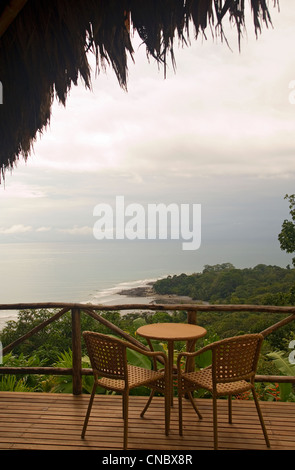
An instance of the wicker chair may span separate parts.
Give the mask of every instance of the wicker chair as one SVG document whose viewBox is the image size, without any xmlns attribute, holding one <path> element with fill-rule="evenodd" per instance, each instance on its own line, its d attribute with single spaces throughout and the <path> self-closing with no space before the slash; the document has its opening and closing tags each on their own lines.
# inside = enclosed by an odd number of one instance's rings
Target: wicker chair
<svg viewBox="0 0 295 470">
<path fill-rule="evenodd" d="M 249 335 L 238 336 L 218 341 L 207 346 L 194 353 L 181 353 L 178 357 L 177 365 L 178 369 L 179 425 L 179 432 L 182 436 L 182 398 L 183 394 L 187 394 L 192 404 L 200 419 L 203 419 L 193 400 L 192 391 L 200 388 L 208 390 L 213 394 L 213 416 L 214 438 L 214 449 L 218 449 L 217 412 L 217 397 L 222 396 L 228 396 L 228 409 L 229 423 L 232 424 L 232 415 L 231 396 L 237 394 L 251 390 L 253 395 L 267 447 L 271 447 L 269 441 L 259 403 L 254 387 L 254 380 L 259 356 L 263 338 L 262 334 L 247 334 Z M 208 350 L 212 350 L 212 365 L 197 372 L 182 372 L 181 367 L 181 361 L 183 357 L 189 358 L 193 358 Z"/>
<path fill-rule="evenodd" d="M 94 376 L 94 383 L 85 419 L 81 437 L 84 438 L 97 386 L 100 386 L 106 389 L 121 393 L 123 397 L 123 408 L 124 430 L 123 448 L 127 450 L 128 438 L 128 408 L 129 390 L 142 385 L 165 393 L 165 434 L 169 434 L 170 415 L 169 396 L 169 384 L 168 375 L 164 372 L 168 370 L 167 357 L 164 352 L 152 352 L 141 349 L 128 342 L 102 334 L 93 332 L 85 331 L 83 335 L 87 348 Z M 163 371 L 155 371 L 136 366 L 129 365 L 127 362 L 127 348 L 134 350 L 154 359 L 157 356 L 161 356 L 164 362 L 165 367 Z"/>
</svg>

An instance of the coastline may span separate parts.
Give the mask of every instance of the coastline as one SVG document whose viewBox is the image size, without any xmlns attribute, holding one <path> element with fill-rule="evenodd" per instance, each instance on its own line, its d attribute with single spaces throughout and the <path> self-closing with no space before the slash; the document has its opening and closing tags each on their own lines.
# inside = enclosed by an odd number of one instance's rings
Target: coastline
<svg viewBox="0 0 295 470">
<path fill-rule="evenodd" d="M 138 303 L 155 305 L 153 304 L 183 304 L 194 303 L 199 304 L 204 302 L 195 300 L 188 296 L 181 296 L 173 294 L 158 294 L 154 291 L 153 286 L 156 281 L 155 277 L 154 279 L 145 279 L 134 281 L 125 281 L 102 290 L 94 292 L 91 292 L 88 298 L 82 298 L 77 302 L 85 303 L 106 305 L 127 304 Z M 0 333 L 6 325 L 8 321 L 13 320 L 13 321 L 17 320 L 18 311 L 9 310 L 7 311 L 0 311 Z"/>
<path fill-rule="evenodd" d="M 128 296 L 128 297 L 137 298 L 137 297 L 141 298 L 150 299 L 149 304 L 181 304 L 194 303 L 199 304 L 201 301 L 195 300 L 188 296 L 182 296 L 174 294 L 158 294 L 154 291 L 153 286 L 154 282 L 149 282 L 147 285 L 143 286 L 126 289 L 120 290 L 122 291 L 117 292 L 117 295 Z"/>
</svg>

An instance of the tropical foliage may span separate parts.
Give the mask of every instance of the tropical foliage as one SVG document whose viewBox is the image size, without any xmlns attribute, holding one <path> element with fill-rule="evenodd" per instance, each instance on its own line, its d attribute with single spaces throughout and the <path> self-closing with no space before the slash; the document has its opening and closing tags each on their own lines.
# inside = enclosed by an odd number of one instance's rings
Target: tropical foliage
<svg viewBox="0 0 295 470">
<path fill-rule="evenodd" d="M 18 367 L 16 366 L 30 367 L 47 366 L 52 365 L 57 367 L 72 368 L 72 362 L 70 318 L 66 314 L 64 318 L 49 327 L 51 334 L 44 332 L 32 337 L 3 358 L 3 366 Z M 224 337 L 242 333 L 260 331 L 261 326 L 271 321 L 264 314 L 240 313 L 236 315 L 232 313 L 203 313 L 199 315 L 198 323 L 204 325 L 208 331 L 208 335 L 197 343 L 199 347 Z M 62 376 L 34 375 L 0 375 L 0 390 L 51 392 L 60 393 L 72 393 L 72 375 Z M 271 335 L 264 343 L 259 365 L 258 373 L 265 375 L 295 375 L 294 367 L 288 361 L 288 352 L 289 340 L 295 338 L 294 332 L 289 330 L 272 340 Z M 146 312 L 128 314 L 123 316 L 116 312 L 107 312 L 102 315 L 124 330 L 134 336 L 137 328 L 143 324 L 158 321 L 166 321 L 183 322 L 186 318 L 186 312 L 179 311 L 172 314 L 161 312 L 153 314 Z M 2 332 L 1 339 L 5 345 L 17 338 L 20 332 L 24 333 L 30 329 L 35 322 L 39 322 L 53 314 L 45 309 L 36 312 L 30 311 L 20 312 L 18 321 L 10 322 Z M 268 400 L 294 400 L 294 395 L 290 384 L 257 384 L 258 393 L 261 399 Z M 109 334 L 111 333 L 107 328 L 86 315 L 82 315 L 82 329 L 89 329 Z M 152 367 L 150 359 L 130 350 L 128 354 L 128 360 L 135 365 L 147 367 Z M 83 376 L 82 386 L 83 393 L 90 393 L 92 388 L 93 380 L 92 376 Z M 197 367 L 202 368 L 210 364 L 211 356 L 207 354 L 198 358 Z M 89 369 L 90 365 L 85 348 L 83 352 L 82 366 Z M 175 360 L 179 351 L 183 351 L 185 346 L 182 342 L 175 342 Z M 166 343 L 153 342 L 154 350 L 166 350 Z M 132 393 L 147 394 L 148 390 L 143 387 Z M 199 396 L 209 396 L 204 392 L 200 391 Z M 96 393 L 105 393 L 103 388 Z M 242 398 L 251 398 L 246 395 Z M 279 345 L 277 350 L 275 343 Z M 61 340 L 57 341 L 60 335 Z"/>
</svg>

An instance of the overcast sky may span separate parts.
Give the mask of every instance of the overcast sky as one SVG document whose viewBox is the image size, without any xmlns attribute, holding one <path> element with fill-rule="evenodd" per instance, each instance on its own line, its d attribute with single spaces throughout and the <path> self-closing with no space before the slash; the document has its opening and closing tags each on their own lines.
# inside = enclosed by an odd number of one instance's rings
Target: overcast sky
<svg viewBox="0 0 295 470">
<path fill-rule="evenodd" d="M 7 173 L 5 185 L 0 186 L 0 242 L 74 240 L 94 241 L 92 231 L 95 220 L 93 210 L 96 204 L 105 203 L 114 204 L 116 196 L 125 196 L 126 203 L 139 203 L 144 206 L 150 203 L 202 204 L 202 244 L 213 242 L 226 252 L 233 242 L 243 249 L 251 243 L 269 248 L 269 264 L 283 260 L 277 239 L 283 220 L 289 216 L 288 204 L 284 196 L 295 192 L 295 105 L 290 102 L 290 82 L 295 79 L 295 1 L 281 0 L 280 11 L 270 8 L 274 29 L 263 27 L 262 35 L 256 40 L 251 20 L 247 22 L 247 33 L 242 40 L 240 53 L 235 30 L 228 29 L 227 35 L 231 49 L 207 33 L 207 42 L 200 38 L 188 47 L 180 48 L 175 47 L 177 67 L 176 74 L 169 66 L 166 78 L 152 59 L 148 64 L 144 47 L 135 37 L 135 65 L 130 60 L 129 69 L 128 92 L 121 90 L 112 69 L 93 78 L 93 91 L 85 90 L 83 84 L 72 89 L 65 108 L 55 103 L 50 126 L 34 146 L 34 153 L 25 164 L 20 162 L 12 174 Z"/>
</svg>

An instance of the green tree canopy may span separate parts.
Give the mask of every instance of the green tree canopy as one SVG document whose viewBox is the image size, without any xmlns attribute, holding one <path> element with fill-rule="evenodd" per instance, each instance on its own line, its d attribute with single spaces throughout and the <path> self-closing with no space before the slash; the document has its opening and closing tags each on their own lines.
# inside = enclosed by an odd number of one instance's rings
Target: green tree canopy
<svg viewBox="0 0 295 470">
<path fill-rule="evenodd" d="M 295 194 L 291 195 L 286 194 L 285 199 L 289 199 L 289 208 L 292 221 L 285 219 L 282 225 L 282 229 L 278 237 L 280 244 L 281 249 L 289 253 L 295 253 Z M 292 259 L 293 266 L 295 267 L 295 256 Z"/>
<path fill-rule="evenodd" d="M 211 266 L 206 264 L 202 273 L 174 275 L 157 281 L 154 285 L 154 290 L 159 294 L 168 294 L 185 295 L 189 296 L 193 299 L 213 303 L 240 304 L 259 304 L 294 305 L 295 293 L 295 270 L 283 268 L 278 266 L 259 264 L 252 268 L 237 269 L 230 262 Z"/>
</svg>

